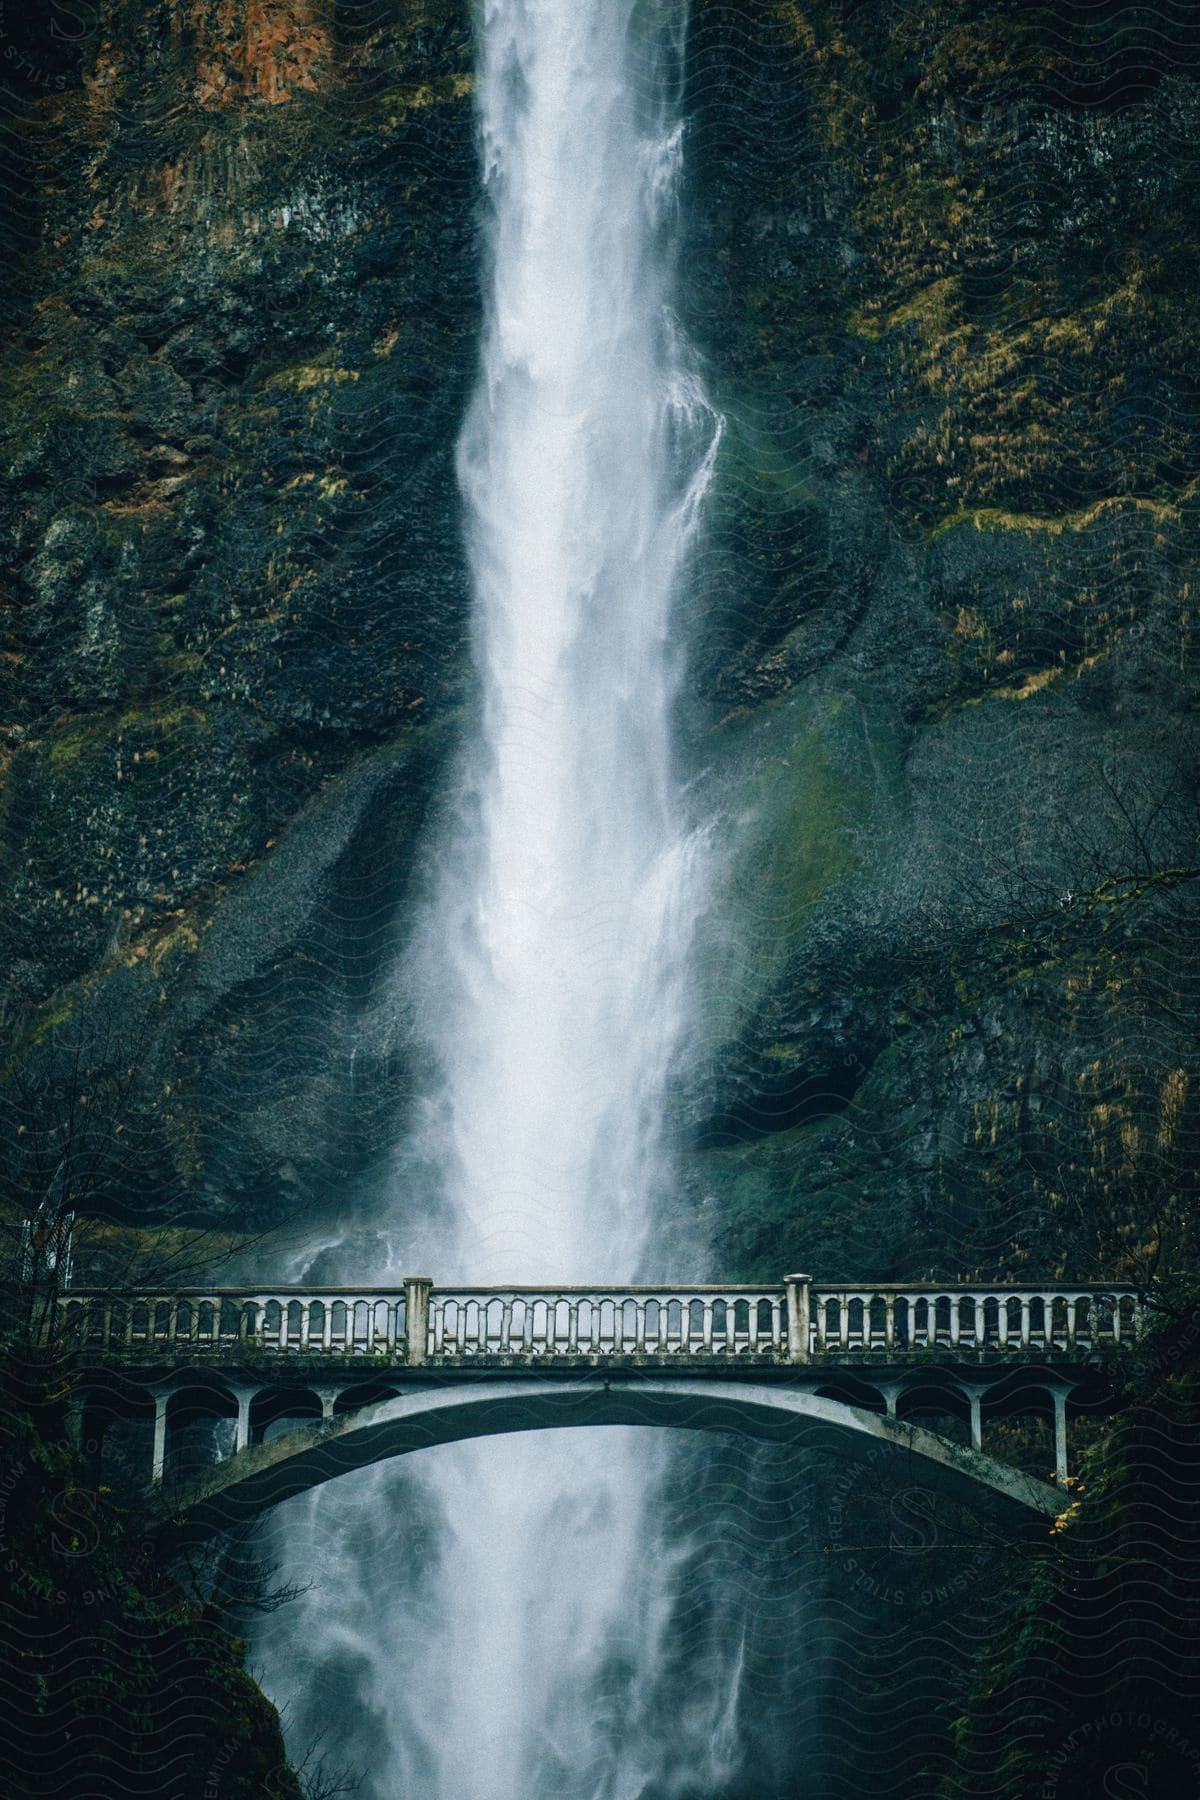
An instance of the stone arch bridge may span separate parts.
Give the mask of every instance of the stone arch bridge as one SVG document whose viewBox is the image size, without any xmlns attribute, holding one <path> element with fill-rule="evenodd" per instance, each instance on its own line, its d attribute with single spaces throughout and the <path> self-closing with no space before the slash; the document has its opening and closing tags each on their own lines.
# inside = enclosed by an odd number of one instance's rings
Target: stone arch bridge
<svg viewBox="0 0 1200 1800">
<path fill-rule="evenodd" d="M 436 1288 L 423 1277 L 390 1289 L 214 1288 L 166 1293 L 65 1290 L 55 1304 L 51 1334 L 77 1361 L 76 1427 L 98 1458 L 113 1427 L 144 1443 L 149 1481 L 172 1520 L 168 1536 L 194 1540 L 248 1521 L 278 1502 L 356 1468 L 439 1443 L 514 1431 L 609 1424 L 706 1429 L 801 1443 L 858 1461 L 890 1452 L 912 1479 L 961 1498 L 990 1499 L 1017 1518 L 1053 1517 L 1065 1506 L 1071 1419 L 1114 1405 L 1113 1364 L 1142 1329 L 1143 1297 L 1130 1287 L 919 1284 L 892 1288 L 816 1284 L 796 1274 L 773 1286 Z M 1054 1472 L 1041 1480 L 984 1452 L 991 1421 L 1036 1414 L 1053 1426 Z M 205 1426 L 205 1467 L 182 1454 L 199 1421 Z"/>
</svg>

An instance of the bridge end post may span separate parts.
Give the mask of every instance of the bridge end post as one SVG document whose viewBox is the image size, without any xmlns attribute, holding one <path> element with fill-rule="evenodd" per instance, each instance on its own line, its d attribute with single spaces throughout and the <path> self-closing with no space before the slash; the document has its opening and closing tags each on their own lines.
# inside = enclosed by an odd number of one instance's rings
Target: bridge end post
<svg viewBox="0 0 1200 1800">
<path fill-rule="evenodd" d="M 406 1361 L 411 1366 L 423 1365 L 427 1359 L 427 1348 L 429 1305 L 432 1283 L 431 1278 L 416 1277 L 405 1280 L 406 1322 Z"/>
<path fill-rule="evenodd" d="M 785 1277 L 784 1281 L 788 1326 L 788 1361 L 797 1364 L 807 1364 L 810 1358 L 810 1326 L 811 1314 L 810 1295 L 811 1277 L 807 1274 L 792 1274 Z"/>
</svg>

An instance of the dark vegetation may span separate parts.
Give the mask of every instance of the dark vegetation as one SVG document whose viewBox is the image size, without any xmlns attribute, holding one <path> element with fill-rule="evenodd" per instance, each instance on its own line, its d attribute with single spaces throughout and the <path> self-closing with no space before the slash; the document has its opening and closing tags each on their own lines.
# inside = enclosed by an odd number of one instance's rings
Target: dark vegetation
<svg viewBox="0 0 1200 1800">
<path fill-rule="evenodd" d="M 277 1716 L 242 1666 L 243 1644 L 231 1633 L 221 1607 L 206 1603 L 165 1569 L 137 1513 L 122 1509 L 95 1487 L 85 1447 L 72 1444 L 68 1412 L 69 1369 L 26 1348 L 7 1349 L 0 1372 L 0 1439 L 4 1448 L 0 1520 L 0 1721 L 5 1749 L 0 1792 L 13 1800 L 68 1794 L 114 1800 L 163 1794 L 303 1800 L 305 1790 L 287 1764 Z"/>
<path fill-rule="evenodd" d="M 1200 1354 L 1197 1347 L 1198 1288 L 1194 1281 L 1166 1289 L 1161 1331 L 1144 1352 L 1130 1383 L 1127 1407 L 1091 1449 L 1081 1466 L 1075 1498 L 1044 1549 L 1003 1589 L 994 1640 L 980 1650 L 959 1690 L 952 1768 L 941 1790 L 948 1800 L 986 1793 L 1012 1800 L 1034 1800 L 1050 1790 L 1064 1800 L 1121 1791 L 1164 1796 L 1194 1792 L 1200 1779 L 1200 1752 L 1195 1725 L 1200 1694 L 1200 1532 L 1196 1503 L 1200 1474 Z"/>
</svg>

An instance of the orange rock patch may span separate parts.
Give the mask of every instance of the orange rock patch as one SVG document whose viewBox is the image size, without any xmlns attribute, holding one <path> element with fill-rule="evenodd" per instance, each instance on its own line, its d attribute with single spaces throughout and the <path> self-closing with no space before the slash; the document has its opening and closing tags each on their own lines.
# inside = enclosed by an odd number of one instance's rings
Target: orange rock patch
<svg viewBox="0 0 1200 1800">
<path fill-rule="evenodd" d="M 198 7 L 199 58 L 196 97 L 203 106 L 221 106 L 247 100 L 274 105 L 286 103 L 302 93 L 319 91 L 331 78 L 335 51 L 325 20 L 329 10 L 317 0 L 216 0 L 215 7 L 211 2 Z"/>
</svg>

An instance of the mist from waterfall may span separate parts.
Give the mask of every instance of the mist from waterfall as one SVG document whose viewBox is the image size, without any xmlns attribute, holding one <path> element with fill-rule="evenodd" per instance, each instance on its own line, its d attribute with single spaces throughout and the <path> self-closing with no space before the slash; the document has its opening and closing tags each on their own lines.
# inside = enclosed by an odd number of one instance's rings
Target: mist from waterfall
<svg viewBox="0 0 1200 1800">
<path fill-rule="evenodd" d="M 485 0 L 480 16 L 477 100 L 489 221 L 487 319 L 478 389 L 460 441 L 459 473 L 474 594 L 481 726 L 460 770 L 459 802 L 438 853 L 431 900 L 401 976 L 421 996 L 428 1082 L 405 1169 L 431 1192 L 428 1229 L 407 1225 L 385 1274 L 430 1273 L 437 1282 L 569 1284 L 697 1275 L 655 1239 L 671 1177 L 663 1110 L 687 1031 L 687 960 L 706 885 L 704 836 L 686 823 L 672 760 L 671 722 L 680 666 L 672 618 L 720 433 L 672 316 L 674 212 L 683 133 L 677 112 L 684 0 Z M 700 1708 L 666 1723 L 648 1712 L 671 1608 L 672 1554 L 656 1533 L 656 1487 L 665 1455 L 656 1433 L 608 1429 L 541 1433 L 447 1447 L 338 1485 L 286 1510 L 316 1569 L 313 1591 L 260 1646 L 270 1690 L 306 1721 L 333 1707 L 358 1708 L 370 1795 L 456 1800 L 627 1800 L 643 1794 L 716 1791 L 721 1727 Z"/>
</svg>

